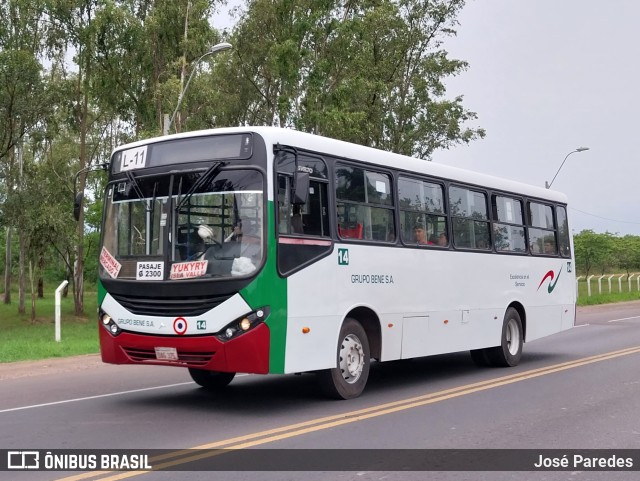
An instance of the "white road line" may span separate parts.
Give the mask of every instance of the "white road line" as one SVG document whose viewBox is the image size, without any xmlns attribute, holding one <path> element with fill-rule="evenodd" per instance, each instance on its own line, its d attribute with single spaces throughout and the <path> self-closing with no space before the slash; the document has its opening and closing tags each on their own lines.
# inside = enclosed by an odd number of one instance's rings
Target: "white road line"
<svg viewBox="0 0 640 481">
<path fill-rule="evenodd" d="M 617 322 L 622 321 L 635 319 L 639 319 L 640 317 L 640 316 L 633 316 L 635 317 L 631 317 L 625 318 L 617 319 L 606 321 L 609 323 Z"/>
<path fill-rule="evenodd" d="M 102 398 L 134 393 L 167 388 L 191 384 L 195 384 L 192 382 L 184 382 L 180 383 L 139 389 L 126 391 L 92 396 L 65 400 L 47 403 L 13 408 L 2 410 L 0 410 L 0 414 L 3 413 L 23 410 L 69 403 Z"/>
<path fill-rule="evenodd" d="M 4 413 L 37 408 L 82 401 L 102 398 L 147 391 L 167 388 L 186 385 L 195 384 L 192 380 L 188 382 L 178 383 L 174 384 L 144 388 L 133 390 L 105 394 L 72 399 L 40 404 L 32 405 L 0 410 L 0 414 Z M 248 374 L 238 374 L 236 377 L 248 376 Z"/>
<path fill-rule="evenodd" d="M 584 324 L 574 325 L 574 328 L 585 327 L 589 326 L 591 324 L 586 323 L 588 324 Z"/>
</svg>

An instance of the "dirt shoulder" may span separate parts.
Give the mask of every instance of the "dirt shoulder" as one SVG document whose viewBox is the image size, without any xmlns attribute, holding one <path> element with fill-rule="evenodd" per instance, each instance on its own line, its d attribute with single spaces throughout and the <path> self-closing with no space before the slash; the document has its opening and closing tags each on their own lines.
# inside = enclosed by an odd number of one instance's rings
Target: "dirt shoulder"
<svg viewBox="0 0 640 481">
<path fill-rule="evenodd" d="M 613 303 L 592 305 L 586 306 L 577 306 L 577 313 L 586 312 L 596 312 L 604 310 L 608 310 L 616 308 L 626 309 L 627 308 L 632 308 L 636 307 L 640 305 L 640 300 L 636 300 L 632 301 L 629 301 Z"/>
<path fill-rule="evenodd" d="M 95 369 L 104 365 L 99 354 L 86 355 L 61 358 L 52 358 L 43 360 L 27 361 L 22 361 L 6 363 L 0 363 L 0 381 L 9 379 L 71 372 L 88 369 Z"/>
</svg>

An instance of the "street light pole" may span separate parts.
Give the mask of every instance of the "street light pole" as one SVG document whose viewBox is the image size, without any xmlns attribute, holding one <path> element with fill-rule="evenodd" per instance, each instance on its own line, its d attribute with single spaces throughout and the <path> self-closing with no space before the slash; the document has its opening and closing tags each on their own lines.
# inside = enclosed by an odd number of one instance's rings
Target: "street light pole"
<svg viewBox="0 0 640 481">
<path fill-rule="evenodd" d="M 568 153 L 565 157 L 559 168 L 550 183 L 546 181 L 545 182 L 545 188 L 549 190 L 551 186 L 555 180 L 555 179 L 562 168 L 568 157 L 572 154 L 578 152 L 582 152 L 590 149 L 588 148 L 590 147 L 578 147 L 578 148 Z"/>
<path fill-rule="evenodd" d="M 212 54 L 225 50 L 229 49 L 233 46 L 231 44 L 224 42 L 218 44 L 211 48 L 211 50 L 202 55 L 192 63 L 193 67 L 190 75 L 185 86 L 182 90 L 179 95 L 177 104 L 175 109 L 169 121 L 167 123 L 165 115 L 165 126 L 163 130 L 163 134 L 165 135 L 169 134 L 169 132 L 174 122 L 175 118 L 185 94 L 189 86 L 191 80 L 201 60 L 205 57 Z"/>
</svg>

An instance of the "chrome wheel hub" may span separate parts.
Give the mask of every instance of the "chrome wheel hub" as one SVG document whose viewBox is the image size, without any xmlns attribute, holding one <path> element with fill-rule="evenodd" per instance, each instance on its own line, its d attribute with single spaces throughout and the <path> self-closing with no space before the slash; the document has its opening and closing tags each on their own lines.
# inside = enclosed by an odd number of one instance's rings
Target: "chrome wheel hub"
<svg viewBox="0 0 640 481">
<path fill-rule="evenodd" d="M 343 378 L 347 383 L 352 384 L 358 380 L 362 373 L 364 366 L 365 359 L 362 344 L 358 337 L 352 334 L 348 334 L 342 341 L 339 353 L 339 365 Z"/>
<path fill-rule="evenodd" d="M 511 355 L 515 355 L 518 353 L 520 346 L 520 336 L 518 324 L 515 320 L 511 319 L 507 323 L 506 334 L 507 348 Z"/>
</svg>

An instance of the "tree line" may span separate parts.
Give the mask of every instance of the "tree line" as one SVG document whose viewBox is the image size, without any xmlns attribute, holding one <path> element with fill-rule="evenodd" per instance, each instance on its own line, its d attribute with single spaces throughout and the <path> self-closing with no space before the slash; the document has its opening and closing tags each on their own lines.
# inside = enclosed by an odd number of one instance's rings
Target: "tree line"
<svg viewBox="0 0 640 481">
<path fill-rule="evenodd" d="M 573 236 L 577 273 L 583 275 L 600 274 L 624 272 L 628 274 L 640 271 L 640 236 L 632 235 L 622 236 L 608 232 L 602 233 L 596 233 L 592 230 L 584 230 Z"/>
<path fill-rule="evenodd" d="M 5 0 L 0 3 L 0 175 L 0 246 L 3 301 L 11 304 L 12 283 L 18 283 L 18 312 L 26 312 L 26 298 L 30 294 L 33 319 L 38 288 L 46 277 L 70 280 L 76 314 L 84 313 L 84 278 L 95 277 L 104 174 L 74 176 L 79 171 L 106 161 L 116 145 L 162 134 L 164 116 L 172 113 L 187 78 L 195 74 L 176 115 L 175 131 L 242 125 L 276 125 L 324 135 L 430 160 L 433 152 L 484 137 L 485 131 L 475 124 L 476 114 L 464 106 L 462 95 L 447 96 L 444 80 L 469 68 L 466 61 L 451 58 L 442 43 L 459 28 L 457 17 L 465 2 L 461 0 L 247 0 L 238 11 L 235 25 L 223 32 L 212 27 L 211 21 L 222 6 L 222 0 Z M 78 223 L 72 218 L 74 188 L 87 192 Z M 234 46 L 231 50 L 198 59 L 223 39 Z"/>
</svg>

